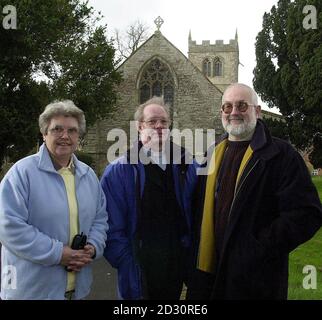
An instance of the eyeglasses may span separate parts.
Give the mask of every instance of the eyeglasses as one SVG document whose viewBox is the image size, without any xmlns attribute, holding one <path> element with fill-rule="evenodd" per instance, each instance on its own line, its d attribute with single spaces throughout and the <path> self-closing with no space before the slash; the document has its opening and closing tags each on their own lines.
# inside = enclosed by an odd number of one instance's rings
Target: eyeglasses
<svg viewBox="0 0 322 320">
<path fill-rule="evenodd" d="M 249 106 L 256 106 L 253 104 L 249 104 L 245 101 L 239 101 L 234 104 L 233 104 L 229 102 L 225 102 L 221 107 L 223 112 L 227 114 L 229 114 L 231 113 L 233 109 L 233 105 L 235 105 L 238 111 L 241 112 L 245 112 L 247 111 Z"/>
<path fill-rule="evenodd" d="M 75 127 L 68 128 L 64 128 L 64 127 L 60 125 L 56 125 L 56 126 L 48 130 L 53 135 L 57 137 L 59 137 L 63 135 L 65 131 L 66 130 L 69 137 L 73 137 L 71 138 L 78 136 L 79 132 L 79 129 Z"/>
<path fill-rule="evenodd" d="M 171 121 L 170 120 L 162 119 L 149 119 L 151 120 L 146 120 L 140 121 L 146 123 L 149 127 L 153 127 L 157 125 L 157 123 L 159 123 L 163 126 L 165 127 L 169 126 L 169 125 Z"/>
</svg>

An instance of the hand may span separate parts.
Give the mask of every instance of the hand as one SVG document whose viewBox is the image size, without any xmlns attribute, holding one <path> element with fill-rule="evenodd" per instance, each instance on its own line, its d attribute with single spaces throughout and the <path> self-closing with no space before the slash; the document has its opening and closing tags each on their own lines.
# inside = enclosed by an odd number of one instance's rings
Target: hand
<svg viewBox="0 0 322 320">
<path fill-rule="evenodd" d="M 95 246 L 89 243 L 88 242 L 84 248 L 84 251 L 89 254 L 92 259 L 95 257 L 96 253 L 96 251 Z"/>
<path fill-rule="evenodd" d="M 60 263 L 62 265 L 67 266 L 68 269 L 72 271 L 80 271 L 82 267 L 83 267 L 93 261 L 92 260 L 90 254 L 84 250 L 74 250 L 72 249 L 68 246 L 64 246 L 63 249 L 63 254 Z"/>
</svg>

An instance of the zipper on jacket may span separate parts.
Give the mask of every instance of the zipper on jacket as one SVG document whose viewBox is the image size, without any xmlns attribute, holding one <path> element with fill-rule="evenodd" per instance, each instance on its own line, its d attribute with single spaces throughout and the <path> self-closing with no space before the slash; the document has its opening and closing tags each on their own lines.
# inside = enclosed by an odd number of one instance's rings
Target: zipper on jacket
<svg viewBox="0 0 322 320">
<path fill-rule="evenodd" d="M 238 187 L 235 191 L 234 196 L 231 207 L 229 213 L 227 222 L 227 226 L 229 223 L 231 214 L 235 200 L 244 183 L 247 178 L 259 161 L 259 159 L 258 159 L 248 172 L 244 179 L 241 181 Z M 215 283 L 214 286 L 216 286 L 216 283 L 218 279 L 218 275 L 221 268 L 222 263 L 224 254 L 225 252 L 225 247 L 224 247 L 220 257 L 220 259 L 216 275 Z"/>
<path fill-rule="evenodd" d="M 238 187 L 235 191 L 234 196 L 230 209 L 228 217 L 227 224 L 229 224 L 231 214 L 235 200 L 238 194 L 242 187 L 242 186 L 247 178 L 259 161 L 259 159 L 257 159 L 257 160 L 250 170 L 248 172 L 244 179 L 241 181 Z"/>
</svg>

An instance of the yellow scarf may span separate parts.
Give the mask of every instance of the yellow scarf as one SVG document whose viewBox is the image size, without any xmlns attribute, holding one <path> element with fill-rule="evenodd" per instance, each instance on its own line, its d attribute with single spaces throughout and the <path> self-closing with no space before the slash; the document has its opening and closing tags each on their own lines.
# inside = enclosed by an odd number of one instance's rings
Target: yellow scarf
<svg viewBox="0 0 322 320">
<path fill-rule="evenodd" d="M 206 184 L 205 198 L 203 210 L 199 248 L 197 264 L 197 268 L 206 272 L 213 273 L 215 269 L 215 229 L 214 218 L 215 198 L 215 194 L 217 179 L 222 160 L 229 140 L 225 139 L 215 147 L 214 151 L 211 157 Z M 237 186 L 245 167 L 252 155 L 253 151 L 249 145 L 242 160 L 238 173 L 236 181 L 236 186 Z"/>
</svg>

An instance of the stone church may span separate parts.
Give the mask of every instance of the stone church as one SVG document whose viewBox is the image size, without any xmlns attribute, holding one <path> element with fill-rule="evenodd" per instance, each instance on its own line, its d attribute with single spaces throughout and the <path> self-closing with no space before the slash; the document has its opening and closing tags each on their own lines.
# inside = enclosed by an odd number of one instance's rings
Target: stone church
<svg viewBox="0 0 322 320">
<path fill-rule="evenodd" d="M 137 106 L 153 96 L 163 96 L 165 100 L 170 106 L 170 111 L 172 123 L 172 127 L 180 130 L 187 129 L 216 129 L 216 135 L 222 133 L 220 114 L 221 97 L 224 90 L 231 83 L 238 82 L 238 75 L 239 53 L 237 31 L 234 39 L 225 44 L 222 40 L 218 40 L 213 44 L 204 40 L 201 45 L 193 41 L 190 32 L 188 39 L 188 58 L 160 32 L 160 24 L 156 23 L 157 29 L 151 37 L 146 41 L 126 60 L 117 68 L 123 75 L 123 83 L 118 87 L 119 98 L 116 109 L 111 118 L 97 122 L 95 126 L 89 129 L 84 146 L 84 150 L 92 155 L 95 161 L 95 170 L 100 176 L 107 163 L 107 150 L 115 141 L 107 141 L 107 135 L 110 130 L 117 128 L 125 130 L 129 137 L 130 124 Z M 121 152 L 131 144 L 129 139 Z"/>
</svg>

